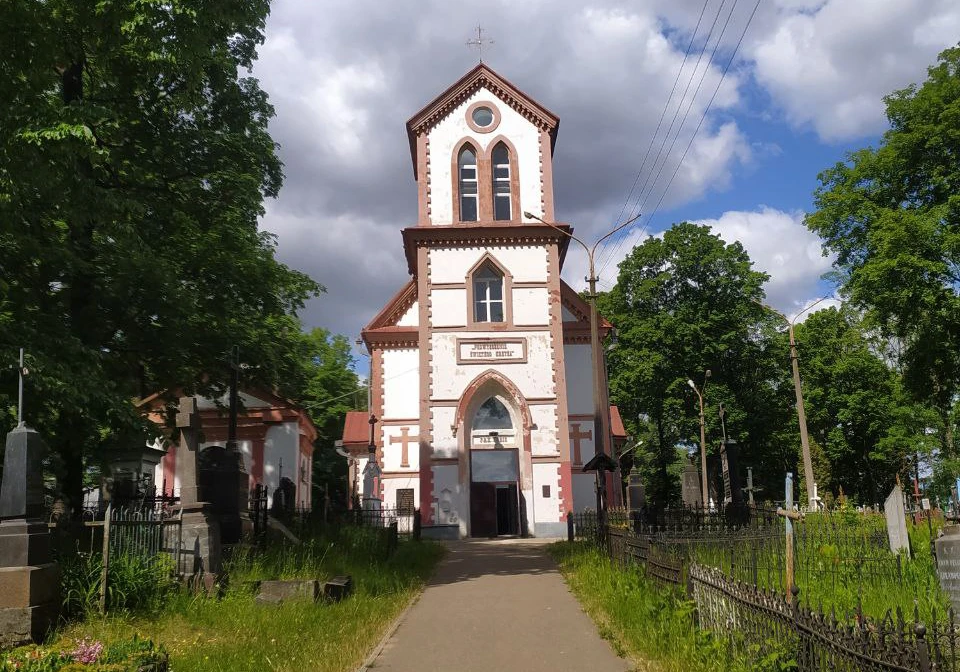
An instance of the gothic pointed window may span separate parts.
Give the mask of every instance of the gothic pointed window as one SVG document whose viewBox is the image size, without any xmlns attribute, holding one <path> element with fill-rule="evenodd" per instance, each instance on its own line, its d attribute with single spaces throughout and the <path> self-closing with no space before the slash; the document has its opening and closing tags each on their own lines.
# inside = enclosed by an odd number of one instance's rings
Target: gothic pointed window
<svg viewBox="0 0 960 672">
<path fill-rule="evenodd" d="M 504 300 L 503 275 L 488 262 L 474 273 L 473 280 L 474 322 L 504 322 Z"/>
<path fill-rule="evenodd" d="M 503 142 L 497 144 L 493 151 L 492 156 L 494 215 L 494 220 L 510 220 L 512 216 L 510 163 L 509 150 Z"/>
<path fill-rule="evenodd" d="M 462 149 L 458 158 L 458 179 L 460 210 L 460 221 L 478 221 L 478 182 L 476 153 L 469 146 Z"/>
<path fill-rule="evenodd" d="M 513 430 L 513 423 L 509 411 L 502 401 L 495 396 L 491 396 L 480 405 L 473 419 L 472 427 L 474 431 L 482 430 L 484 431 Z"/>
</svg>

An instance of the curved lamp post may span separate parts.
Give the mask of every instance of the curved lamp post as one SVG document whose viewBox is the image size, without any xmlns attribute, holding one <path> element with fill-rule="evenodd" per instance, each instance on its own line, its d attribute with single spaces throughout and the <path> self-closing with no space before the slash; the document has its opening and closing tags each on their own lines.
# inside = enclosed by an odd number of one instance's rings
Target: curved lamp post
<svg viewBox="0 0 960 672">
<path fill-rule="evenodd" d="M 596 275 L 594 258 L 595 252 L 599 244 L 641 217 L 640 213 L 617 226 L 601 237 L 591 246 L 566 230 L 548 222 L 529 212 L 523 212 L 524 217 L 535 220 L 562 233 L 581 245 L 587 254 L 589 266 L 589 289 L 588 300 L 590 308 L 591 349 L 593 376 L 594 426 L 599 435 L 597 440 L 598 453 L 612 455 L 609 443 L 609 424 L 605 419 L 610 411 L 603 409 L 603 397 L 601 391 L 603 384 L 602 360 L 600 350 L 597 306 Z M 605 487 L 603 469 L 598 469 L 598 515 L 604 515 L 606 507 L 606 497 L 600 497 Z"/>
</svg>

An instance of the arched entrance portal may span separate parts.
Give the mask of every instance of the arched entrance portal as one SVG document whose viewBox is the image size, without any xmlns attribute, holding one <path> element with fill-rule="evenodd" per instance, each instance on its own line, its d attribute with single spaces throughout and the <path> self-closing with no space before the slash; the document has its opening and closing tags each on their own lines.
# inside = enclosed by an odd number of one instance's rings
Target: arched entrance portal
<svg viewBox="0 0 960 672">
<path fill-rule="evenodd" d="M 472 384 L 461 402 L 460 413 L 463 440 L 460 457 L 462 480 L 469 497 L 470 535 L 474 537 L 487 537 L 525 534 L 526 528 L 525 481 L 529 481 L 529 412 L 523 398 L 510 382 L 494 372 L 489 372 Z"/>
</svg>

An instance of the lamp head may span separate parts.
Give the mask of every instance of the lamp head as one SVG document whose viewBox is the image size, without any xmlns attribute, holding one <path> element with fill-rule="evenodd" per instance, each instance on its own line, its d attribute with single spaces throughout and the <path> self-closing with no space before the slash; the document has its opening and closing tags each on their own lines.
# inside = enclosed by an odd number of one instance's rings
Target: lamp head
<svg viewBox="0 0 960 672">
<path fill-rule="evenodd" d="M 690 387 L 696 391 L 696 387 L 694 382 L 692 379 L 688 379 L 687 382 L 687 383 Z"/>
<path fill-rule="evenodd" d="M 709 378 L 712 376 L 712 372 L 710 369 L 706 369 L 705 374 L 705 378 Z"/>
</svg>

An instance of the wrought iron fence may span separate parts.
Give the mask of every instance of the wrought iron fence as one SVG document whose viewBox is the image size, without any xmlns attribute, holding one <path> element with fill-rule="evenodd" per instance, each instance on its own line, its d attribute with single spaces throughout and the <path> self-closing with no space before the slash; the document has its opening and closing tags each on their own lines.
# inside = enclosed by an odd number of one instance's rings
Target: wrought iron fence
<svg viewBox="0 0 960 672">
<path fill-rule="evenodd" d="M 799 604 L 799 589 L 794 589 L 792 605 L 783 595 L 732 579 L 716 568 L 693 564 L 689 570 L 690 591 L 696 603 L 699 626 L 729 639 L 732 649 L 753 655 L 780 657 L 785 661 L 794 661 L 801 672 L 811 671 L 942 672 L 958 671 L 957 630 L 952 610 L 941 620 L 935 616 L 926 625 L 916 617 L 906 620 L 901 612 L 889 613 L 877 623 L 856 612 L 839 619 L 833 611 L 829 614 Z"/>
<path fill-rule="evenodd" d="M 418 526 L 419 510 L 415 509 L 382 507 L 382 508 L 355 509 L 351 512 L 357 525 L 386 528 L 395 523 L 397 527 L 397 533 L 400 537 L 411 538 L 415 536 L 415 531 Z"/>
<path fill-rule="evenodd" d="M 795 664 L 800 671 L 854 670 L 920 672 L 960 672 L 960 630 L 952 610 L 925 612 L 922 620 L 917 606 L 909 620 L 898 609 L 875 621 L 865 616 L 859 605 L 839 615 L 834 608 L 827 612 L 798 604 L 802 589 L 794 587 L 792 604 L 783 591 L 784 536 L 775 528 L 751 527 L 716 530 L 686 530 L 682 535 L 669 528 L 639 534 L 622 526 L 608 525 L 604 535 L 588 536 L 591 541 L 603 537 L 610 560 L 622 567 L 638 567 L 662 586 L 683 587 L 696 603 L 699 626 L 731 641 L 731 651 Z M 797 544 L 804 554 L 798 554 L 798 585 L 830 579 L 830 572 L 849 581 L 842 569 L 820 567 L 818 556 L 826 543 L 839 540 L 831 526 L 811 526 Z M 872 549 L 869 539 L 854 538 L 859 554 L 844 562 L 880 563 L 884 555 Z M 903 560 L 886 550 L 886 568 L 874 573 L 887 581 L 888 566 L 902 566 Z M 868 566 L 859 577 L 870 577 Z"/>
</svg>

